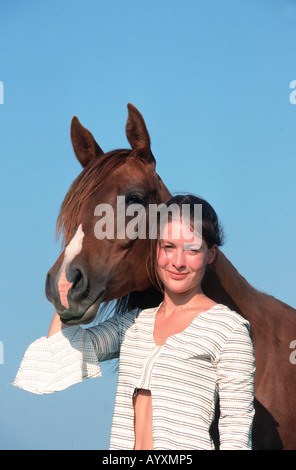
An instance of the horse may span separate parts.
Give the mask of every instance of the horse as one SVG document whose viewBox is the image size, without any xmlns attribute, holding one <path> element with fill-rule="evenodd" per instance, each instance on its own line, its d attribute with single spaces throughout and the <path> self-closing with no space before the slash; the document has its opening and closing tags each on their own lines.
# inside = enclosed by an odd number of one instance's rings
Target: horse
<svg viewBox="0 0 296 470">
<path fill-rule="evenodd" d="M 88 324 L 112 305 L 113 314 L 121 314 L 132 308 L 146 308 L 158 305 L 162 299 L 162 293 L 154 287 L 147 270 L 147 262 L 150 250 L 149 239 L 138 237 L 96 237 L 96 230 L 98 206 L 106 203 L 112 208 L 115 227 L 123 211 L 127 212 L 140 205 L 147 208 L 149 204 L 160 204 L 168 200 L 171 194 L 156 171 L 156 161 L 151 149 L 150 137 L 143 116 L 132 104 L 128 104 L 128 116 L 126 126 L 126 136 L 131 148 L 116 150 L 104 153 L 89 130 L 84 127 L 76 116 L 72 118 L 70 132 L 74 152 L 83 169 L 71 186 L 62 204 L 57 223 L 57 236 L 63 234 L 62 252 L 48 273 L 46 280 L 46 295 L 65 324 Z M 255 395 L 254 402 L 255 412 L 252 435 L 254 450 L 284 450 L 296 449 L 296 403 L 293 386 L 296 382 L 296 367 L 291 360 L 291 344 L 296 338 L 296 310 L 270 295 L 260 292 L 246 281 L 219 248 L 213 268 L 206 272 L 203 281 L 203 289 L 206 295 L 236 311 L 250 322 L 256 366 L 254 383 Z M 217 402 L 215 421 L 210 430 L 216 449 L 219 449 L 219 434 L 218 430 L 219 406 Z M 125 205 L 118 207 L 118 197 L 124 197 Z M 130 215 L 125 216 L 125 229 L 132 220 Z M 67 293 L 63 293 L 60 286 L 68 282 Z M 145 224 L 150 224 L 147 210 Z"/>
</svg>

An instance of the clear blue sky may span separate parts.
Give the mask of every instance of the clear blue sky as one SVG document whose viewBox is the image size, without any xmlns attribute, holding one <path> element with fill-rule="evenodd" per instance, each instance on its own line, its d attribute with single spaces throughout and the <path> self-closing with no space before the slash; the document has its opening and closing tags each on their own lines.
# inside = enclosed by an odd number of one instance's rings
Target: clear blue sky
<svg viewBox="0 0 296 470">
<path fill-rule="evenodd" d="M 126 104 L 131 101 L 143 114 L 150 133 L 158 171 L 172 192 L 192 192 L 208 199 L 220 215 L 226 234 L 225 253 L 251 284 L 296 307 L 295 283 L 296 106 L 289 101 L 291 81 L 296 79 L 296 2 L 291 0 L 107 0 L 25 0 L 0 1 L 0 79 L 4 86 L 4 104 L 0 104 L 1 210 L 1 262 L 0 279 L 1 293 L 0 340 L 4 346 L 4 364 L 0 364 L 0 449 L 108 449 L 116 380 L 112 367 L 104 366 L 102 378 L 85 382 L 58 394 L 40 397 L 16 389 L 11 385 L 27 346 L 39 337 L 47 334 L 53 311 L 44 294 L 45 276 L 61 250 L 55 239 L 55 225 L 60 205 L 71 183 L 80 171 L 69 141 L 69 127 L 72 116 L 77 115 L 83 124 L 91 130 L 102 148 L 106 150 L 128 146 L 124 132 L 127 113 Z"/>
</svg>

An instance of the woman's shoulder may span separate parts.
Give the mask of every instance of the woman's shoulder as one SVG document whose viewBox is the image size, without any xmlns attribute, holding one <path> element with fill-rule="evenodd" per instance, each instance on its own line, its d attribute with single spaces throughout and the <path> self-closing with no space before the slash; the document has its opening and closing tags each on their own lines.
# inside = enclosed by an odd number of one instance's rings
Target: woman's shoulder
<svg viewBox="0 0 296 470">
<path fill-rule="evenodd" d="M 157 307 L 152 307 L 144 309 L 137 308 L 124 313 L 124 314 L 120 315 L 120 318 L 123 323 L 128 323 L 138 321 L 144 321 L 147 319 L 151 319 L 151 316 L 156 312 L 159 307 L 160 306 L 155 306 Z"/>
<path fill-rule="evenodd" d="M 206 312 L 209 319 L 221 325 L 226 325 L 231 328 L 236 328 L 242 326 L 246 326 L 249 330 L 250 326 L 248 320 L 244 318 L 241 314 L 236 311 L 231 309 L 227 306 L 223 304 L 216 304 Z"/>
<path fill-rule="evenodd" d="M 160 305 L 152 307 L 151 307 L 139 310 L 137 316 L 136 315 L 136 320 L 141 322 L 142 323 L 147 323 L 145 322 L 151 323 L 151 319 L 154 318 L 154 313 L 155 315 L 158 309 L 159 309 Z"/>
</svg>

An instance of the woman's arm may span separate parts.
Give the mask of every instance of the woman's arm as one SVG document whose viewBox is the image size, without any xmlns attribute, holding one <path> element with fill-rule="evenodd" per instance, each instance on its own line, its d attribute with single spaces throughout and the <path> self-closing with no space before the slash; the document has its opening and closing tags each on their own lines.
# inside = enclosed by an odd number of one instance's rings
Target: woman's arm
<svg viewBox="0 0 296 470">
<path fill-rule="evenodd" d="M 112 359 L 119 356 L 120 342 L 119 335 L 120 329 L 119 325 L 120 321 L 118 317 L 109 319 L 97 326 L 84 329 L 78 325 L 70 326 L 63 325 L 58 315 L 55 314 L 47 337 L 40 338 L 32 343 L 26 351 L 13 385 L 36 394 L 46 394 L 62 390 L 87 378 L 97 377 L 101 376 L 100 362 Z"/>
<path fill-rule="evenodd" d="M 254 374 L 255 370 L 253 350 L 253 346 L 249 332 L 248 325 L 241 323 L 232 333 L 226 342 L 221 353 L 217 367 L 220 407 L 219 431 L 220 435 L 220 450 L 252 449 L 251 435 L 254 412 Z"/>
<path fill-rule="evenodd" d="M 49 330 L 48 334 L 48 338 L 56 333 L 60 332 L 61 331 L 65 328 L 67 328 L 67 325 L 63 324 L 63 323 L 60 318 L 60 316 L 56 313 L 55 313 L 52 320 Z"/>
</svg>

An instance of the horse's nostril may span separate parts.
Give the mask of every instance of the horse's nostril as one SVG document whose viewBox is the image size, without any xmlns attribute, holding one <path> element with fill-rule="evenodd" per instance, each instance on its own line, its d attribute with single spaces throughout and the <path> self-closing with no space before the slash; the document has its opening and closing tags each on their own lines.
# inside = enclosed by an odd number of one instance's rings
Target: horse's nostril
<svg viewBox="0 0 296 470">
<path fill-rule="evenodd" d="M 45 292 L 47 299 L 51 302 L 52 302 L 54 297 L 52 292 L 51 279 L 50 272 L 48 272 L 46 277 L 45 288 Z"/>
<path fill-rule="evenodd" d="M 71 300 L 74 301 L 78 301 L 83 299 L 86 298 L 89 292 L 89 285 L 88 278 L 83 268 L 79 267 L 75 267 L 71 268 L 71 272 L 68 273 L 68 277 L 72 283 L 72 285 L 69 291 L 69 295 Z"/>
<path fill-rule="evenodd" d="M 77 270 L 75 274 L 75 275 L 72 287 L 73 290 L 80 285 L 78 284 L 83 282 L 83 276 L 81 272 L 82 271 Z"/>
</svg>

